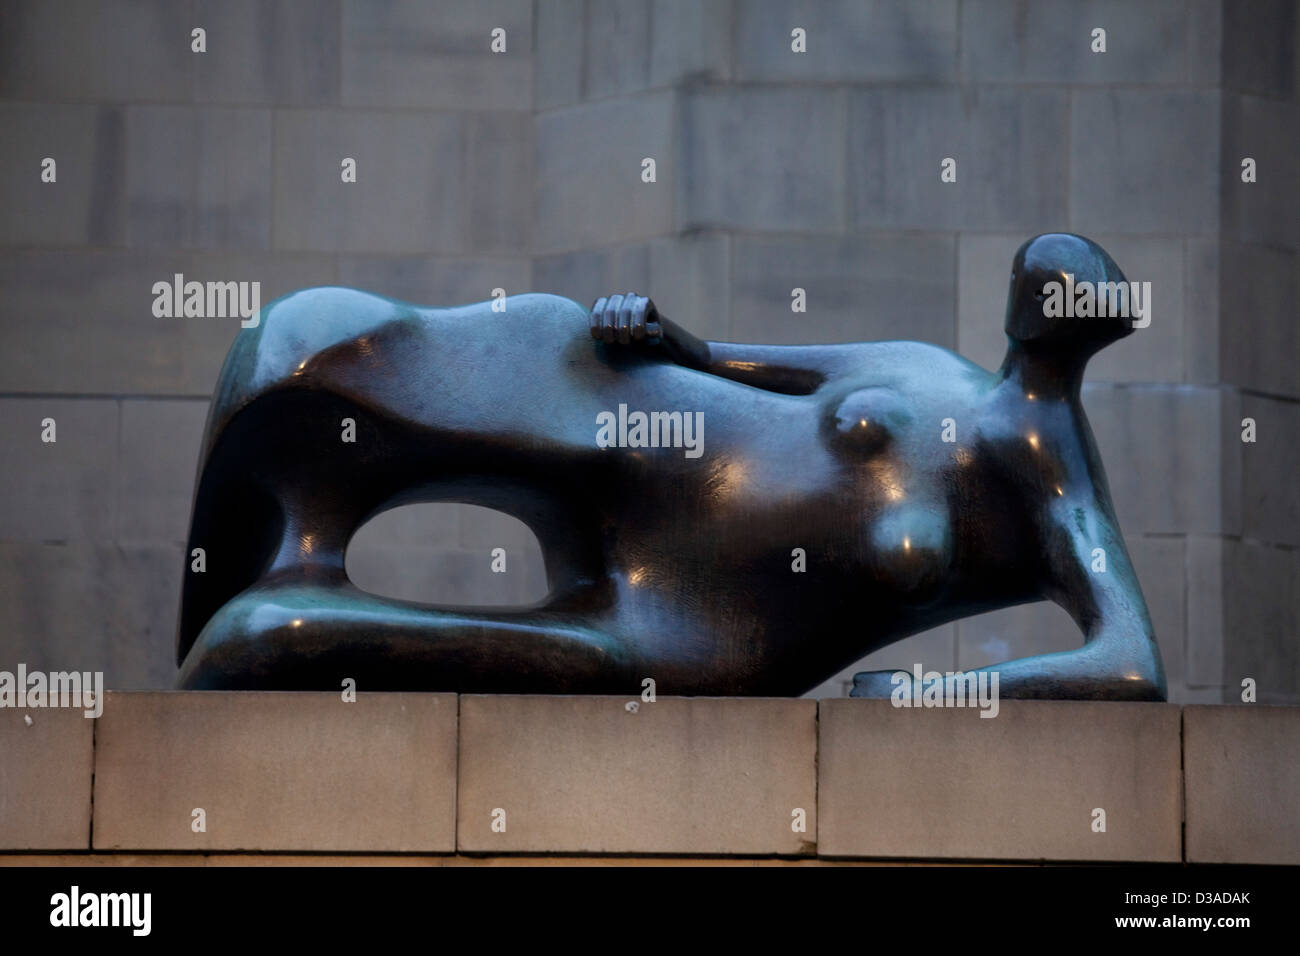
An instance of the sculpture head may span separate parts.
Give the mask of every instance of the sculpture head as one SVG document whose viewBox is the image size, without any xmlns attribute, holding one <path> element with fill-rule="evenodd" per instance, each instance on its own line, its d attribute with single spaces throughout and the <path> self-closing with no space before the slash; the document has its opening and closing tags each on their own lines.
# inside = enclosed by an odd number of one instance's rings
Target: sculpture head
<svg viewBox="0 0 1300 956">
<path fill-rule="evenodd" d="M 1033 237 L 1020 247 L 1014 258 L 1006 310 L 1005 331 L 1012 342 L 1028 350 L 1072 356 L 1082 360 L 1133 331 L 1132 318 L 1114 314 L 1117 294 L 1127 295 L 1127 278 L 1107 253 L 1097 243 L 1075 234 L 1053 233 Z M 1099 316 L 1097 307 L 1090 308 L 1091 316 L 1074 315 L 1073 291 L 1085 289 L 1084 282 L 1100 292 L 1099 302 L 1108 314 Z"/>
</svg>

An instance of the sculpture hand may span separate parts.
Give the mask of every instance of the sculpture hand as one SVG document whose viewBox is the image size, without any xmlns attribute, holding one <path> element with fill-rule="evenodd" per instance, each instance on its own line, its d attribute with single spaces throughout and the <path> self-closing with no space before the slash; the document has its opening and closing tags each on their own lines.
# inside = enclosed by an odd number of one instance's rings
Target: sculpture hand
<svg viewBox="0 0 1300 956">
<path fill-rule="evenodd" d="M 629 344 L 633 342 L 660 343 L 663 332 L 659 314 L 653 302 L 649 298 L 630 293 L 626 295 L 615 295 L 598 299 L 592 308 L 590 316 L 590 329 L 592 337 L 610 344 Z"/>
</svg>

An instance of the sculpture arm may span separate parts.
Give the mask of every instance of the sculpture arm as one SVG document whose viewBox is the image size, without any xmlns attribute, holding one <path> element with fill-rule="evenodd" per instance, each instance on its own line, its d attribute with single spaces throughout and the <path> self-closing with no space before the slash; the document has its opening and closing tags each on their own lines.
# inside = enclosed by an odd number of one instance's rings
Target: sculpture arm
<svg viewBox="0 0 1300 956">
<path fill-rule="evenodd" d="M 1148 610 L 1111 504 L 1100 462 L 1090 438 L 1082 435 L 1082 444 L 1073 447 L 1071 477 L 1052 487 L 1026 488 L 1025 499 L 1045 493 L 1037 544 L 1044 563 L 1038 591 L 1064 609 L 1076 623 L 1085 638 L 1082 648 L 1030 657 L 979 668 L 972 673 L 998 674 L 998 694 L 1005 698 L 1166 700 L 1166 681 Z M 873 671 L 856 674 L 853 697 L 887 697 L 893 690 L 893 671 Z"/>
<path fill-rule="evenodd" d="M 1042 529 L 1043 549 L 1048 561 L 1045 595 L 1068 612 L 1084 634 L 1085 644 L 1080 650 L 1038 658 L 1043 664 L 1060 667 L 1063 677 L 1087 666 L 1098 695 L 1113 699 L 1165 699 L 1165 678 L 1147 606 L 1103 484 L 1100 491 L 1091 483 L 1049 503 Z"/>
<path fill-rule="evenodd" d="M 704 341 L 661 314 L 649 298 L 629 294 L 600 298 L 592 307 L 590 329 L 593 337 L 606 343 L 626 345 L 640 344 L 658 348 L 664 356 L 682 366 L 733 380 L 750 386 L 788 394 L 809 394 L 841 368 L 853 366 L 846 353 L 854 346 L 836 345 L 805 346 L 761 345 Z"/>
<path fill-rule="evenodd" d="M 979 669 L 999 673 L 999 694 L 1005 698 L 1166 700 L 1166 681 L 1148 610 L 1109 502 L 1090 484 L 1047 503 L 1041 541 L 1047 564 L 1043 593 L 1069 613 L 1084 635 L 1084 645 L 1078 649 L 1020 659 Z"/>
</svg>

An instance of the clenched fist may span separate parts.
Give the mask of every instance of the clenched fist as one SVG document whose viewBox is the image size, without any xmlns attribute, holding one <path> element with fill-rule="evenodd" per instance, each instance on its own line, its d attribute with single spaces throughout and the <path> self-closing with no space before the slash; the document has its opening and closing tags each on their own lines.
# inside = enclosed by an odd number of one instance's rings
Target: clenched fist
<svg viewBox="0 0 1300 956">
<path fill-rule="evenodd" d="M 663 332 L 659 314 L 654 304 L 649 298 L 630 293 L 625 295 L 615 295 L 598 299 L 593 306 L 590 315 L 590 329 L 592 337 L 607 343 L 626 344 L 643 341 L 653 344 L 659 343 Z"/>
</svg>

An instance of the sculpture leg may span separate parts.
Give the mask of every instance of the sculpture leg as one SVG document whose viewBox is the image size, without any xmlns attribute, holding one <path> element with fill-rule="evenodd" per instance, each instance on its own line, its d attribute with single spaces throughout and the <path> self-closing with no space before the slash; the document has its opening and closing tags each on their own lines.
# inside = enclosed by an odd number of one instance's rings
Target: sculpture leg
<svg viewBox="0 0 1300 956">
<path fill-rule="evenodd" d="M 359 590 L 345 580 L 288 576 L 261 582 L 229 602 L 208 622 L 186 658 L 177 682 L 183 689 L 247 689 L 269 687 L 304 690 L 339 690 L 346 678 L 354 678 L 358 690 L 406 690 L 480 692 L 617 692 L 635 689 L 629 657 L 621 643 L 586 622 L 582 613 L 539 609 L 479 611 L 432 608 L 378 597 Z"/>
</svg>

